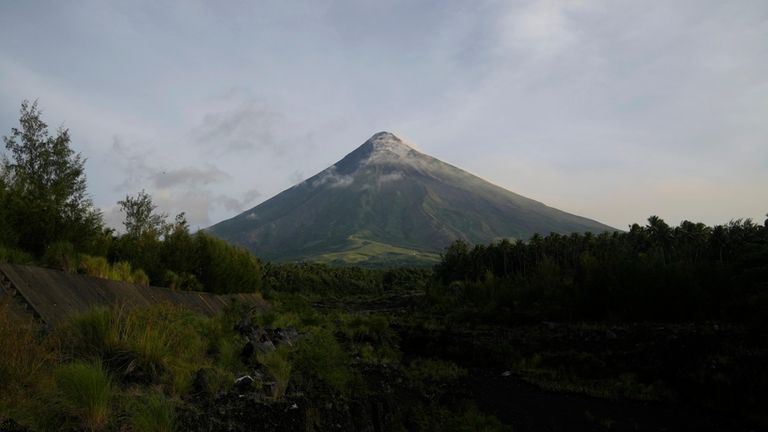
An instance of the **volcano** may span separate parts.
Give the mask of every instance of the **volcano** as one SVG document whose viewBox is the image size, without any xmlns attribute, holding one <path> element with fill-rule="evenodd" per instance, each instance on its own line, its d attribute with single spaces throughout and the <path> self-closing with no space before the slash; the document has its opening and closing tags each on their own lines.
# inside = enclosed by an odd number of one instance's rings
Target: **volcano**
<svg viewBox="0 0 768 432">
<path fill-rule="evenodd" d="M 262 259 L 281 262 L 304 261 L 372 266 L 403 265 L 423 265 L 435 262 L 450 243 L 460 239 L 472 244 L 487 243 L 504 239 L 528 239 L 534 234 L 616 231 L 596 221 L 562 211 L 504 189 L 458 168 L 416 150 L 392 133 L 379 132 L 331 167 L 236 216 L 212 226 L 207 231 L 231 243 L 243 246 Z"/>
</svg>

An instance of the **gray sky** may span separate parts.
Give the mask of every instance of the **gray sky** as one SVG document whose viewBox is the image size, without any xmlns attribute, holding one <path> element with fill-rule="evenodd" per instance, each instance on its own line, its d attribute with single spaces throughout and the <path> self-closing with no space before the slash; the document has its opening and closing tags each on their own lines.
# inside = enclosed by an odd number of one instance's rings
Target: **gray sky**
<svg viewBox="0 0 768 432">
<path fill-rule="evenodd" d="M 684 218 L 715 224 L 746 216 L 762 221 L 768 209 L 768 4 L 765 0 L 457 1 L 282 1 L 173 2 L 5 1 L 0 2 L 0 134 L 5 135 L 16 125 L 21 99 L 38 99 L 48 125 L 70 127 L 74 148 L 87 157 L 89 191 L 109 222 L 119 225 L 116 201 L 145 188 L 168 213 L 186 211 L 193 227 L 205 227 L 249 208 L 334 163 L 378 131 L 390 130 L 425 152 L 525 196 L 621 228 L 656 214 L 675 224 Z"/>
</svg>

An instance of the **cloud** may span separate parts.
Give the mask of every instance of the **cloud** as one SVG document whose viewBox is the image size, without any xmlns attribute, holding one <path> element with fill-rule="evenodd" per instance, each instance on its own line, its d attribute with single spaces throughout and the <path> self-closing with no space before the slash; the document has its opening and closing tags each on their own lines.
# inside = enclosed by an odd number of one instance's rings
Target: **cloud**
<svg viewBox="0 0 768 432">
<path fill-rule="evenodd" d="M 236 96 L 227 95 L 226 99 L 230 100 L 227 106 L 206 114 L 202 118 L 200 124 L 191 131 L 194 141 L 214 153 L 223 154 L 232 152 L 259 151 L 269 150 L 280 155 L 283 151 L 275 131 L 283 128 L 284 119 L 282 115 L 267 107 L 256 98 L 248 98 L 244 100 Z"/>
<path fill-rule="evenodd" d="M 402 171 L 395 171 L 389 173 L 383 174 L 377 177 L 377 182 L 380 187 L 384 184 L 392 182 L 403 179 L 405 177 Z"/>
<path fill-rule="evenodd" d="M 243 194 L 241 199 L 237 199 L 226 195 L 218 195 L 214 198 L 213 202 L 220 205 L 227 210 L 232 212 L 239 213 L 261 196 L 261 193 L 255 189 L 250 189 Z"/>
<path fill-rule="evenodd" d="M 569 9 L 578 7 L 584 2 L 549 0 L 539 0 L 541 1 L 517 2 L 513 3 L 514 6 L 502 14 L 498 23 L 499 48 L 507 50 L 511 49 L 532 52 L 537 55 L 547 56 L 557 54 L 575 42 L 577 37 L 571 25 L 568 15 Z"/>
<path fill-rule="evenodd" d="M 155 187 L 160 188 L 169 188 L 183 185 L 193 187 L 216 183 L 230 178 L 230 175 L 213 166 L 209 165 L 204 168 L 190 167 L 186 167 L 177 169 L 165 170 L 153 173 L 150 177 Z"/>
<path fill-rule="evenodd" d="M 115 192 L 133 191 L 138 190 L 138 186 L 142 184 L 146 178 L 152 176 L 154 171 L 149 165 L 147 160 L 150 156 L 149 152 L 138 152 L 131 149 L 135 147 L 125 142 L 125 138 L 117 135 L 112 137 L 112 146 L 111 151 L 106 154 L 104 158 L 104 163 L 109 163 L 116 164 L 122 167 L 123 180 L 114 189 Z"/>
<path fill-rule="evenodd" d="M 289 177 L 289 180 L 290 184 L 295 185 L 299 184 L 305 180 L 305 177 L 303 172 L 299 170 L 295 170 Z"/>
<path fill-rule="evenodd" d="M 261 192 L 259 190 L 255 189 L 248 189 L 243 195 L 243 197 L 241 201 L 243 205 L 247 205 L 252 203 L 257 199 L 262 196 Z"/>
<path fill-rule="evenodd" d="M 312 182 L 311 186 L 316 188 L 327 184 L 330 187 L 336 188 L 337 187 L 347 187 L 354 183 L 354 179 L 352 176 L 339 174 L 335 165 L 334 165 L 324 171 L 320 177 Z"/>
</svg>

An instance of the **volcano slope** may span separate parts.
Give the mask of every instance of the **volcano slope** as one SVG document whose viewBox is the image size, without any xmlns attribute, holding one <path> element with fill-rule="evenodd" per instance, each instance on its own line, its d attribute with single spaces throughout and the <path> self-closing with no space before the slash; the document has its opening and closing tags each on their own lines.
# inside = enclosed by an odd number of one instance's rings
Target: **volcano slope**
<svg viewBox="0 0 768 432">
<path fill-rule="evenodd" d="M 487 243 L 503 239 L 528 239 L 534 234 L 615 231 L 611 227 L 589 219 L 561 211 L 504 189 L 458 168 L 416 150 L 390 132 L 380 132 L 332 166 L 251 209 L 211 227 L 208 231 L 232 243 L 244 246 L 257 256 L 270 261 L 313 261 L 335 264 L 376 265 L 428 265 L 434 263 L 442 251 L 454 240 L 463 240 L 469 243 Z"/>
</svg>

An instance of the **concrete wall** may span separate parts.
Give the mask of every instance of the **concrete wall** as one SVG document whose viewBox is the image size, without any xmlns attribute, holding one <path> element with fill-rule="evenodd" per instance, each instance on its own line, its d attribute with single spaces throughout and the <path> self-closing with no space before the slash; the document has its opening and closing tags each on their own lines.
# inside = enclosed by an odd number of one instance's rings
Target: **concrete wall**
<svg viewBox="0 0 768 432">
<path fill-rule="evenodd" d="M 37 267 L 0 263 L 0 298 L 16 300 L 15 310 L 22 310 L 26 307 L 27 312 L 49 325 L 55 325 L 73 314 L 81 313 L 93 306 L 103 305 L 108 306 L 120 304 L 132 307 L 139 307 L 162 303 L 170 303 L 184 306 L 192 310 L 208 315 L 214 315 L 233 303 L 238 302 L 253 307 L 267 307 L 265 303 L 258 294 L 213 295 L 208 293 L 187 291 L 176 291 L 166 288 L 146 286 L 97 278 Z"/>
</svg>

